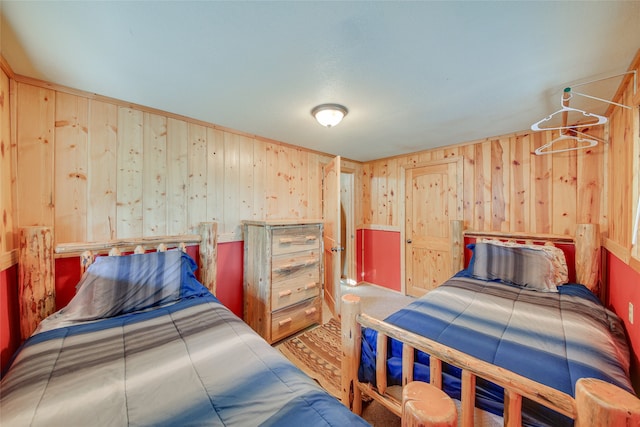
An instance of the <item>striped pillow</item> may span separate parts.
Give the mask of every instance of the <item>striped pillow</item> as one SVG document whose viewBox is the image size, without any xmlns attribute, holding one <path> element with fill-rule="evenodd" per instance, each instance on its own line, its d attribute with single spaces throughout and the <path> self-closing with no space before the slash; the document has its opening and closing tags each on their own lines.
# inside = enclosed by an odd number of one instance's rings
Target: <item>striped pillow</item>
<svg viewBox="0 0 640 427">
<path fill-rule="evenodd" d="M 495 280 L 529 289 L 546 292 L 557 292 L 553 268 L 553 262 L 546 251 L 523 246 L 509 246 L 485 242 L 475 243 L 474 254 L 474 260 L 471 273 L 473 277 L 484 280 Z"/>
</svg>

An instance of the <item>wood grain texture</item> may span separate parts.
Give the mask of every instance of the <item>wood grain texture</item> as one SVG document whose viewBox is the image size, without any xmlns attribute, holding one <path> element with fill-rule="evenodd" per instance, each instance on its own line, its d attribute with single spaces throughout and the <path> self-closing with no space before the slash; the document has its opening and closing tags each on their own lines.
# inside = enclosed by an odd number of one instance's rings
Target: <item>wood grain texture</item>
<svg viewBox="0 0 640 427">
<path fill-rule="evenodd" d="M 65 241 L 75 241 L 86 237 L 86 230 L 88 183 L 88 103 L 86 99 L 62 93 L 56 95 L 55 118 L 55 140 L 59 141 L 54 145 L 54 177 L 56 201 L 55 218 L 56 240 Z"/>
<path fill-rule="evenodd" d="M 18 293 L 20 301 L 19 311 L 20 315 L 20 332 L 23 340 L 30 336 L 42 319 L 55 312 L 55 287 L 53 253 L 53 230 L 49 227 L 34 227 L 20 227 L 19 289 Z"/>
<path fill-rule="evenodd" d="M 244 301 L 244 321 L 269 343 L 278 341 L 320 321 L 322 312 L 322 302 L 320 295 L 323 277 L 321 273 L 323 264 L 322 235 L 322 223 L 291 220 L 282 221 L 278 220 L 260 221 L 248 220 L 243 222 L 244 248 L 244 270 L 243 279 Z"/>
<path fill-rule="evenodd" d="M 98 101 L 91 100 L 89 106 L 89 133 L 88 174 L 87 215 L 87 234 L 83 238 L 78 236 L 78 240 L 94 241 L 116 239 L 117 188 L 116 184 L 117 174 L 117 156 L 118 110 L 115 105 Z"/>
<path fill-rule="evenodd" d="M 13 228 L 13 181 L 12 177 L 14 170 L 12 163 L 12 154 L 10 112 L 10 83 L 9 78 L 2 69 L 0 72 L 0 254 L 8 253 L 12 250 L 17 248 L 16 237 Z"/>
<path fill-rule="evenodd" d="M 386 208 L 388 194 L 398 194 L 398 178 L 408 166 L 427 159 L 451 158 L 455 152 L 463 158 L 463 184 L 457 193 L 461 199 L 462 216 L 466 228 L 481 231 L 523 232 L 573 235 L 575 223 L 587 221 L 597 223 L 606 223 L 605 205 L 602 201 L 606 180 L 604 145 L 588 151 L 539 156 L 533 154 L 534 150 L 556 136 L 549 132 L 524 132 L 481 140 L 456 147 L 447 147 L 395 158 L 372 161 L 364 165 L 362 177 L 363 199 L 363 219 L 365 224 L 387 225 L 391 226 L 398 225 L 398 215 L 394 218 L 388 215 Z M 598 136 L 602 131 L 594 130 L 594 136 Z M 401 200 L 395 200 L 394 205 L 402 204 Z"/>
<path fill-rule="evenodd" d="M 17 116 L 23 118 L 16 123 L 17 141 L 17 175 L 16 192 L 17 200 L 16 213 L 18 221 L 16 225 L 21 226 L 54 226 L 54 139 L 55 117 L 55 91 L 22 84 L 18 84 L 17 106 Z"/>
<path fill-rule="evenodd" d="M 333 157 L 162 112 L 119 103 L 62 90 L 60 100 L 56 102 L 57 91 L 26 83 L 17 83 L 15 93 L 16 115 L 20 116 L 16 130 L 16 168 L 4 167 L 13 160 L 6 142 L 2 166 L 3 175 L 2 209 L 16 210 L 16 216 L 5 215 L 5 224 L 28 225 L 57 225 L 57 242 L 107 240 L 126 237 L 194 233 L 201 221 L 215 221 L 219 223 L 218 233 L 226 241 L 242 240 L 240 221 L 246 218 L 316 218 L 322 214 L 321 167 Z M 361 163 L 351 162 L 351 167 L 358 177 L 355 185 L 360 185 Z M 17 203 L 10 204 L 11 194 L 18 194 Z M 361 210 L 356 210 L 356 221 L 361 224 Z M 11 233 L 6 231 L 2 236 L 2 245 Z M 10 112 L 3 107 L 3 118 Z M 2 126 L 3 135 L 10 131 Z M 15 171 L 16 179 L 9 177 Z"/>
<path fill-rule="evenodd" d="M 213 222 L 208 222 L 199 224 L 199 229 L 201 240 L 199 249 L 200 281 L 206 287 L 215 295 L 217 291 L 217 223 Z"/>
<path fill-rule="evenodd" d="M 143 236 L 152 236 L 162 234 L 168 234 L 167 219 L 167 172 L 168 166 L 167 143 L 167 119 L 162 116 L 144 112 L 143 119 L 143 151 L 142 185 L 143 191 L 142 198 L 143 220 Z"/>
<path fill-rule="evenodd" d="M 178 234 L 187 232 L 189 228 L 187 215 L 189 203 L 187 190 L 189 185 L 188 174 L 188 126 L 186 122 L 177 120 L 172 118 L 168 118 L 167 123 L 167 174 L 166 178 L 167 196 L 167 232 L 170 234 Z"/>
<path fill-rule="evenodd" d="M 143 120 L 144 114 L 138 110 L 120 107 L 118 111 L 117 161 L 116 182 L 117 191 L 116 196 L 116 221 L 117 225 L 116 237 L 122 238 L 139 236 L 143 234 L 143 217 L 144 213 L 142 201 L 144 192 L 143 183 L 143 164 L 144 160 L 143 145 Z"/>
<path fill-rule="evenodd" d="M 620 426 L 635 426 L 640 425 L 640 401 L 637 397 L 602 380 L 582 378 L 578 380 L 576 386 L 576 399 L 578 410 L 576 422 L 576 427 L 597 427 Z"/>
<path fill-rule="evenodd" d="M 195 227 L 199 223 L 207 220 L 207 155 L 207 131 L 206 127 L 195 124 L 188 124 L 188 185 L 187 190 L 189 207 L 187 216 L 189 228 Z"/>
<path fill-rule="evenodd" d="M 416 381 L 408 384 L 403 388 L 402 397 L 402 415 L 401 419 L 402 427 L 457 427 L 458 421 L 456 407 L 452 399 L 441 390 L 427 383 Z"/>
<path fill-rule="evenodd" d="M 87 211 L 85 240 L 133 234 L 134 230 L 146 233 L 192 232 L 201 220 L 219 220 L 219 233 L 238 240 L 240 219 L 248 214 L 256 218 L 317 217 L 321 210 L 321 177 L 318 166 L 329 160 L 329 156 L 163 112 L 129 106 L 81 93 L 66 91 L 67 96 L 87 99 L 89 104 L 88 131 L 88 183 L 85 207 L 77 206 L 77 212 Z M 367 225 L 399 226 L 402 200 L 398 200 L 401 168 L 409 164 L 460 156 L 464 158 L 464 184 L 460 193 L 465 229 L 571 234 L 576 223 L 587 221 L 600 224 L 613 240 L 629 249 L 634 196 L 640 186 L 637 139 L 632 130 L 637 117 L 620 108 L 613 109 L 609 129 L 590 129 L 590 132 L 609 132 L 608 145 L 601 144 L 593 150 L 564 155 L 536 156 L 531 153 L 554 136 L 552 132 L 521 132 L 359 164 L 353 163 L 356 173 L 356 222 Z M 42 140 L 54 127 L 57 115 L 54 90 L 23 82 L 16 84 L 16 115 L 21 117 L 15 132 L 17 144 L 23 148 L 16 169 L 16 214 L 13 220 L 19 225 L 42 223 L 54 224 L 53 219 L 67 217 L 68 213 L 53 211 L 64 202 L 61 193 L 51 189 L 54 177 L 64 173 L 53 169 L 53 152 L 44 147 L 26 162 L 28 142 Z M 144 150 L 127 153 L 127 145 L 112 148 L 114 140 L 134 144 L 138 130 L 143 141 L 155 126 L 147 120 L 166 121 L 166 219 L 143 208 L 162 205 L 162 196 L 149 178 L 137 179 L 130 166 L 137 160 L 141 165 L 153 163 L 153 155 Z M 25 172 L 34 161 L 44 164 L 36 177 Z M 634 96 L 629 88 L 620 91 L 623 102 L 634 102 Z M 226 204 L 243 208 L 224 212 Z M 243 191 L 239 191 L 234 177 L 241 179 Z M 27 196 L 26 188 L 39 189 Z M 142 156 L 135 161 L 129 154 Z"/>
</svg>

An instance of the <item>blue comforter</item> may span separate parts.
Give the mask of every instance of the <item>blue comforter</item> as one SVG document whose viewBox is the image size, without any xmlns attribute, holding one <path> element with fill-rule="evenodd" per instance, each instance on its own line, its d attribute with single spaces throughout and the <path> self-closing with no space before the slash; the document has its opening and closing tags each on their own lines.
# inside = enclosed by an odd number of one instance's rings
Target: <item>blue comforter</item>
<svg viewBox="0 0 640 427">
<path fill-rule="evenodd" d="M 571 284 L 560 286 L 558 293 L 544 293 L 495 282 L 457 276 L 384 320 L 405 329 L 411 331 L 574 396 L 576 381 L 583 377 L 598 378 L 615 384 L 632 392 L 629 376 L 629 353 L 622 324 L 617 316 L 605 308 L 591 292 L 581 285 Z M 525 399 L 523 403 L 523 422 L 527 425 L 570 425 L 572 421 Z M 477 378 L 477 405 L 490 412 L 501 415 L 503 410 L 503 389 Z M 363 359 L 359 373 L 360 381 L 375 383 L 376 331 L 364 330 L 362 349 Z M 402 348 L 400 343 L 393 341 L 388 350 L 389 385 L 401 384 Z M 443 377 L 444 390 L 454 398 L 460 399 L 460 369 L 445 365 Z M 429 381 L 429 357 L 419 352 L 414 367 L 415 380 Z"/>
<path fill-rule="evenodd" d="M 136 278 L 130 273 L 121 273 L 131 268 L 122 261 L 105 260 L 84 276 L 74 303 L 52 316 L 20 349 L 0 384 L 0 424 L 4 426 L 223 426 L 349 426 L 368 425 L 298 369 L 209 293 L 192 275 L 192 261 L 181 255 L 167 254 L 150 257 L 154 269 L 161 268 L 166 274 Z M 172 282 L 176 277 L 181 286 L 168 286 L 165 282 Z M 128 286 L 126 293 L 112 287 Z M 138 265 L 134 271 L 144 272 Z M 108 312 L 108 318 L 98 318 Z M 118 262 L 117 268 L 108 264 Z"/>
</svg>

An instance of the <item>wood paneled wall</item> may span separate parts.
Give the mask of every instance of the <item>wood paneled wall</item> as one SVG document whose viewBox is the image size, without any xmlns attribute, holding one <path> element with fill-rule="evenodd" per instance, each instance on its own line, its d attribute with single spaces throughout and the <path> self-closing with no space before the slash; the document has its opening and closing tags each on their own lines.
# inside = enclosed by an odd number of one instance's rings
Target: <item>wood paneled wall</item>
<svg viewBox="0 0 640 427">
<path fill-rule="evenodd" d="M 628 264 L 631 262 L 630 253 L 634 219 L 640 192 L 640 49 L 630 68 L 636 70 L 635 87 L 632 75 L 628 75 L 619 92 L 618 102 L 634 108 L 628 109 L 617 107 L 611 109 L 610 118 L 610 129 L 611 139 L 610 154 L 608 174 L 611 178 L 608 186 L 609 200 L 608 211 L 609 219 L 608 238 L 606 243 L 609 249 L 615 252 L 618 257 Z M 640 272 L 640 253 L 636 247 L 632 249 L 635 257 L 635 268 Z"/>
<path fill-rule="evenodd" d="M 16 113 L 15 139 L 17 155 L 13 227 L 35 225 L 55 226 L 56 242 L 64 242 L 193 232 L 200 221 L 218 221 L 221 241 L 240 239 L 240 220 L 247 219 L 313 218 L 321 216 L 321 168 L 330 156 L 162 112 L 19 78 L 11 101 Z M 515 133 L 366 163 L 344 162 L 356 175 L 356 224 L 401 230 L 403 213 L 402 189 L 405 167 L 458 156 L 464 159 L 462 211 L 458 213 L 466 228 L 483 231 L 525 231 L 539 233 L 572 234 L 576 223 L 599 223 L 602 230 L 608 230 L 609 240 L 629 250 L 634 199 L 640 185 L 638 144 L 631 130 L 638 113 L 618 108 L 612 110 L 610 124 L 589 130 L 592 135 L 610 141 L 587 150 L 539 156 L 532 152 L 558 135 L 556 131 Z M 629 84 L 619 95 L 619 101 L 629 105 L 639 101 Z M 3 208 L 12 206 L 6 190 L 1 190 Z M 9 120 L 7 106 L 2 108 L 2 120 Z M 9 132 L 3 124 L 3 135 Z"/>
<path fill-rule="evenodd" d="M 240 221 L 247 219 L 321 218 L 322 165 L 330 160 L 330 156 L 157 111 L 50 86 L 18 80 L 14 100 L 19 118 L 16 123 L 17 179 L 16 226 L 54 226 L 56 243 L 132 237 L 192 233 L 201 221 L 218 221 L 221 242 L 241 239 Z M 362 169 L 360 163 L 345 161 L 345 166 L 358 172 Z"/>
<path fill-rule="evenodd" d="M 606 225 L 605 174 L 605 145 L 601 144 L 588 150 L 541 156 L 534 155 L 534 150 L 558 136 L 557 131 L 526 132 L 476 141 L 468 144 L 453 146 L 369 162 L 363 167 L 363 185 L 364 189 L 363 214 L 365 223 L 394 227 L 402 227 L 400 220 L 403 201 L 398 199 L 404 182 L 404 168 L 428 162 L 459 156 L 464 159 L 463 180 L 463 209 L 457 217 L 464 220 L 466 228 L 481 231 L 523 231 L 539 233 L 572 234 L 577 223 L 594 222 Z M 604 127 L 588 132 L 603 139 Z"/>
<path fill-rule="evenodd" d="M 8 253 L 17 248 L 17 236 L 14 235 L 13 224 L 13 212 L 12 189 L 13 175 L 10 124 L 10 79 L 6 72 L 0 66 L 0 255 Z"/>
</svg>

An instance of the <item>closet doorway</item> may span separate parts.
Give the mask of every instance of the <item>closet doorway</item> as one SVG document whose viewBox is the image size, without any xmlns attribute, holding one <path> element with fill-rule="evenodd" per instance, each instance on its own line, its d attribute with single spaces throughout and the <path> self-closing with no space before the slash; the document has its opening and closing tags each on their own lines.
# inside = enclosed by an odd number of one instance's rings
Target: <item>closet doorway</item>
<svg viewBox="0 0 640 427">
<path fill-rule="evenodd" d="M 354 287 L 357 283 L 356 276 L 355 237 L 355 222 L 354 191 L 355 171 L 344 167 L 341 169 L 340 182 L 341 229 L 341 241 L 344 249 L 341 255 L 341 269 L 340 282 Z"/>
<path fill-rule="evenodd" d="M 322 165 L 323 188 L 322 195 L 322 206 L 324 226 L 323 238 L 324 242 L 324 301 L 334 317 L 338 316 L 340 312 L 341 283 L 356 285 L 355 234 L 355 200 L 354 193 L 355 171 L 341 166 L 340 157 L 338 156 L 329 163 Z"/>
</svg>

